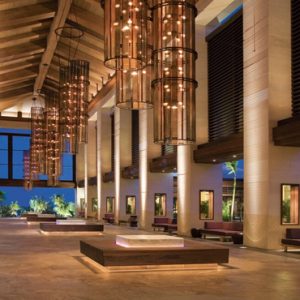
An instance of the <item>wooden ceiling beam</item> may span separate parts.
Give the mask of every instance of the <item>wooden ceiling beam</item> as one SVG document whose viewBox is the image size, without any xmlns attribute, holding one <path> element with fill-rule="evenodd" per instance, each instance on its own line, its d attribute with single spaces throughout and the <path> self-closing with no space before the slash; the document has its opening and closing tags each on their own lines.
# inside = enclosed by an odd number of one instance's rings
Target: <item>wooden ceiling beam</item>
<svg viewBox="0 0 300 300">
<path fill-rule="evenodd" d="M 66 20 L 69 13 L 72 2 L 72 0 L 66 0 L 64 1 L 59 1 L 59 3 L 56 15 L 51 25 L 50 32 L 48 36 L 47 43 L 47 47 L 42 57 L 41 62 L 39 68 L 39 73 L 36 79 L 34 86 L 34 92 L 42 88 L 45 79 L 50 65 L 56 48 L 60 37 L 56 35 L 55 30 L 59 27 L 64 26 Z"/>
<path fill-rule="evenodd" d="M 17 88 L 11 91 L 7 91 L 7 92 L 0 93 L 0 100 L 5 99 L 5 100 L 9 98 L 13 98 L 20 95 L 27 94 L 31 92 L 32 94 L 32 86 L 26 86 L 28 87 Z"/>
<path fill-rule="evenodd" d="M 0 38 L 0 49 L 2 49 L 10 47 L 27 46 L 24 44 L 29 43 L 43 39 L 47 36 L 48 32 L 48 29 L 44 29 L 44 30 L 16 35 L 12 37 L 10 37 Z"/>
<path fill-rule="evenodd" d="M 34 79 L 32 78 L 30 79 L 25 79 L 22 81 L 18 82 L 17 86 L 15 83 L 14 83 L 4 86 L 6 87 L 1 87 L 1 92 L 6 92 L 14 90 L 17 88 L 21 88 L 31 86 L 32 88 L 34 81 Z"/>
<path fill-rule="evenodd" d="M 34 78 L 36 75 L 37 74 L 36 69 L 35 67 L 31 67 L 26 69 L 14 71 L 3 74 L 0 75 L 0 85 L 1 87 L 14 82 L 17 82 L 22 79 L 26 80 L 30 78 Z"/>
<path fill-rule="evenodd" d="M 38 65 L 39 65 L 40 59 L 38 58 L 34 58 L 32 59 L 15 63 L 12 63 L 12 64 L 0 67 L 0 75 L 11 72 L 28 68 L 34 67 Z"/>
<path fill-rule="evenodd" d="M 50 20 L 43 21 L 39 22 L 32 22 L 27 25 L 18 26 L 14 26 L 16 27 L 5 30 L 1 30 L 0 33 L 0 38 L 10 37 L 14 37 L 14 36 L 30 32 L 34 32 L 39 31 L 50 28 L 51 22 Z"/>
<path fill-rule="evenodd" d="M 0 12 L 0 26 L 1 30 L 9 29 L 11 26 L 22 25 L 24 24 L 42 20 L 52 18 L 54 17 L 57 6 L 56 1 L 52 1 L 47 3 L 27 6 L 25 6 L 21 9 L 13 9 L 5 10 Z M 59 2 L 65 2 L 64 0 Z"/>
<path fill-rule="evenodd" d="M 72 20 L 68 18 L 66 22 L 67 24 L 71 26 L 76 27 L 83 31 L 83 32 L 93 36 L 96 38 L 104 41 L 104 35 L 99 33 L 98 32 L 93 30 L 88 27 L 85 26 L 81 24 L 79 24 Z"/>
<path fill-rule="evenodd" d="M 36 5 L 38 1 L 38 4 L 42 4 L 53 1 L 51 0 L 14 0 L 10 0 L 8 1 L 4 1 L 0 3 L 0 11 L 3 11 L 13 9 L 17 9 L 26 6 Z"/>
<path fill-rule="evenodd" d="M 5 67 L 9 68 L 9 66 L 17 64 L 31 61 L 37 59 L 40 63 L 40 61 L 42 54 L 40 53 L 35 54 L 31 55 L 30 53 L 27 55 L 25 55 L 17 59 L 12 60 L 8 61 L 7 61 L 0 63 L 0 68 L 5 68 Z"/>
<path fill-rule="evenodd" d="M 1 63 L 6 63 L 4 62 L 12 61 L 25 57 L 38 54 L 43 53 L 45 48 L 45 42 L 37 41 L 34 43 L 30 43 L 24 47 L 11 47 L 3 49 L 0 49 L 0 65 L 1 67 Z"/>
</svg>

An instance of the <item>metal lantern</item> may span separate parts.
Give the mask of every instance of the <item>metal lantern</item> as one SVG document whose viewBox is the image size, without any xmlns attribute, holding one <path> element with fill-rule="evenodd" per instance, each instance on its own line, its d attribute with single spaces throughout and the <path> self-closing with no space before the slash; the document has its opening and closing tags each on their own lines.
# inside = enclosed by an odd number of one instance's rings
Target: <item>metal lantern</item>
<svg viewBox="0 0 300 300">
<path fill-rule="evenodd" d="M 153 108 L 153 104 L 151 98 L 151 66 L 147 66 L 143 70 L 131 71 L 116 71 L 116 97 L 117 101 L 116 105 L 120 108 L 136 110 Z"/>
<path fill-rule="evenodd" d="M 61 141 L 60 137 L 59 116 L 59 101 L 58 94 L 54 92 L 47 91 L 45 95 L 45 148 L 46 174 L 48 177 L 48 186 L 56 186 L 59 181 L 59 177 L 61 173 Z"/>
<path fill-rule="evenodd" d="M 154 71 L 152 85 L 152 96 L 155 100 L 154 105 L 154 142 L 156 143 L 176 145 L 181 144 L 189 144 L 195 142 L 195 90 L 197 86 L 195 79 L 195 62 L 197 55 L 195 48 L 195 19 L 197 12 L 195 5 L 195 1 L 191 0 L 154 0 L 152 9 L 153 13 L 153 43 L 153 57 Z"/>
<path fill-rule="evenodd" d="M 40 106 L 32 106 L 31 109 L 31 150 L 30 148 L 31 154 L 31 176 L 33 180 L 37 180 L 39 174 L 45 174 L 45 133 L 44 112 L 44 108 Z"/>
<path fill-rule="evenodd" d="M 88 119 L 87 110 L 88 106 L 89 76 L 89 62 L 81 60 L 71 60 L 68 66 L 60 66 L 60 113 L 62 141 L 62 151 L 73 153 L 73 154 L 77 153 L 78 147 L 78 143 L 87 143 L 87 125 Z"/>
<path fill-rule="evenodd" d="M 147 18 L 148 10 L 147 1 L 135 0 L 112 0 L 103 2 L 104 6 L 105 22 L 105 42 L 104 61 L 106 66 L 112 69 L 119 70 L 136 70 L 144 68 L 147 63 Z"/>
<path fill-rule="evenodd" d="M 151 109 L 153 105 L 151 94 L 152 66 L 153 67 L 151 58 L 152 54 L 152 44 L 151 37 L 152 21 L 150 17 L 148 17 L 148 31 L 149 35 L 147 40 L 149 44 L 147 46 L 147 65 L 143 69 L 139 70 L 116 70 L 116 104 L 119 108 L 124 109 L 138 110 L 143 109 Z"/>
<path fill-rule="evenodd" d="M 28 150 L 24 150 L 23 153 L 23 158 L 24 176 L 24 186 L 25 190 L 31 190 L 33 185 L 32 182 L 31 176 L 30 159 L 30 151 Z"/>
</svg>

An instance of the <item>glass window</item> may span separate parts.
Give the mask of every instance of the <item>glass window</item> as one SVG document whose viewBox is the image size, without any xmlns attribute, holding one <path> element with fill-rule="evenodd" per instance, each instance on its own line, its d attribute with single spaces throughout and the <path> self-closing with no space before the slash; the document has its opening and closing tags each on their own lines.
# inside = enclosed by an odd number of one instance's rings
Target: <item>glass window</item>
<svg viewBox="0 0 300 300">
<path fill-rule="evenodd" d="M 281 224 L 295 224 L 295 225 L 299 224 L 299 185 L 297 184 L 282 184 L 281 187 Z"/>
<path fill-rule="evenodd" d="M 136 213 L 136 197 L 134 196 L 126 196 L 126 214 L 135 215 Z"/>
<path fill-rule="evenodd" d="M 4 165 L 0 164 L 0 178 L 3 179 L 8 179 L 8 165 Z"/>
<path fill-rule="evenodd" d="M 8 148 L 8 137 L 3 135 L 0 135 L 0 150 L 7 150 Z"/>
<path fill-rule="evenodd" d="M 114 197 L 106 197 L 106 213 L 113 213 L 114 211 Z"/>
<path fill-rule="evenodd" d="M 210 190 L 201 190 L 199 194 L 200 196 L 200 219 L 203 220 L 212 220 L 214 217 L 214 192 Z"/>
<path fill-rule="evenodd" d="M 164 194 L 156 193 L 155 196 L 155 216 L 166 216 L 166 194 Z"/>
<path fill-rule="evenodd" d="M 30 147 L 30 137 L 28 136 L 13 136 L 13 150 L 28 150 Z"/>
</svg>

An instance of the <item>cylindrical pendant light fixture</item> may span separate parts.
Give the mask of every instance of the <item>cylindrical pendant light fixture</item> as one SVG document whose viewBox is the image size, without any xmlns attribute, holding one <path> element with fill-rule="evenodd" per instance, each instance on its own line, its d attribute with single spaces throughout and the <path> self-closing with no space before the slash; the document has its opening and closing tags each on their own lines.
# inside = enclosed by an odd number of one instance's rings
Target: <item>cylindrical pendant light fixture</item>
<svg viewBox="0 0 300 300">
<path fill-rule="evenodd" d="M 154 100 L 154 142 L 156 143 L 176 145 L 181 144 L 190 144 L 195 142 L 195 91 L 197 84 L 195 77 L 195 61 L 197 58 L 197 54 L 195 50 L 195 19 L 197 12 L 194 0 L 154 0 L 152 9 L 153 13 L 154 42 L 153 47 L 153 57 L 154 71 L 152 85 L 152 96 Z"/>
<path fill-rule="evenodd" d="M 141 70 L 129 71 L 125 71 L 120 70 L 116 71 L 116 104 L 119 108 L 126 109 L 136 110 L 145 109 L 149 109 L 153 107 L 153 104 L 151 98 L 151 66 L 148 66 Z"/>
<path fill-rule="evenodd" d="M 104 6 L 105 22 L 105 44 L 104 59 L 105 65 L 109 68 L 117 70 L 136 70 L 144 68 L 147 63 L 146 53 L 147 51 L 147 18 L 148 10 L 147 1 L 137 0 L 112 0 L 103 2 Z"/>
<path fill-rule="evenodd" d="M 153 103 L 151 95 L 151 91 L 152 69 L 153 66 L 151 57 L 152 55 L 152 42 L 151 38 L 152 30 L 152 21 L 149 16 L 147 20 L 148 35 L 147 42 L 148 40 L 147 51 L 147 65 L 143 69 L 139 70 L 116 70 L 116 106 L 122 109 L 138 110 L 145 109 L 149 109 L 153 108 Z"/>
<path fill-rule="evenodd" d="M 31 190 L 33 185 L 32 184 L 31 174 L 30 161 L 30 151 L 28 150 L 24 150 L 23 153 L 23 159 L 24 177 L 24 186 L 25 190 Z"/>
<path fill-rule="evenodd" d="M 61 173 L 61 146 L 59 116 L 59 101 L 58 94 L 54 92 L 47 91 L 45 94 L 45 129 L 46 133 L 45 137 L 46 142 L 45 144 L 46 174 L 48 177 L 48 186 L 56 186 L 59 181 L 59 177 Z"/>
<path fill-rule="evenodd" d="M 32 106 L 31 109 L 31 163 L 31 167 L 32 179 L 37 180 L 39 174 L 45 174 L 45 131 L 44 108 L 40 106 Z"/>
<path fill-rule="evenodd" d="M 60 119 L 62 139 L 62 151 L 77 154 L 78 147 L 78 143 L 87 143 L 87 128 L 88 116 L 87 112 L 88 106 L 89 82 L 89 62 L 82 60 L 71 60 L 68 66 L 60 66 Z"/>
<path fill-rule="evenodd" d="M 87 138 L 88 116 L 88 108 L 89 86 L 89 62 L 84 60 L 72 60 L 70 63 L 71 78 L 73 85 L 75 84 L 77 89 L 76 93 L 77 101 L 77 137 L 78 143 L 87 143 Z"/>
</svg>

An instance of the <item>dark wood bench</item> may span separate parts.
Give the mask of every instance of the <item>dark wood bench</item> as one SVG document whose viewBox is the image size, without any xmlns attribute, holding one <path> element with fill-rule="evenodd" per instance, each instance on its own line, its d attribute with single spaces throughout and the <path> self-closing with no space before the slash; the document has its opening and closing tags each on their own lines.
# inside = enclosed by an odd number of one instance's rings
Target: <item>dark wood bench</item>
<svg viewBox="0 0 300 300">
<path fill-rule="evenodd" d="M 67 218 L 53 216 L 41 215 L 31 215 L 26 217 L 28 223 L 29 222 L 37 222 L 35 223 L 44 222 L 56 222 L 56 220 L 63 220 Z"/>
<path fill-rule="evenodd" d="M 177 220 L 175 219 L 170 219 L 166 217 L 158 217 L 154 218 L 154 223 L 152 223 L 153 230 L 158 229 L 163 229 L 164 232 L 170 232 L 177 231 Z"/>
<path fill-rule="evenodd" d="M 40 229 L 44 232 L 94 232 L 103 232 L 104 226 L 101 224 L 92 223 L 82 224 L 66 224 L 46 223 L 40 223 Z"/>
<path fill-rule="evenodd" d="M 234 244 L 242 244 L 243 242 L 243 223 L 241 222 L 214 222 L 210 221 L 212 222 L 206 222 L 204 223 L 204 227 L 203 229 L 199 229 L 199 231 L 202 235 L 202 238 L 206 238 L 206 235 L 214 235 L 222 237 L 222 238 L 227 237 L 231 237 Z"/>
<path fill-rule="evenodd" d="M 300 228 L 287 228 L 286 231 L 286 236 L 285 238 L 281 240 L 281 242 L 284 247 L 285 252 L 289 251 L 288 250 L 288 246 L 296 247 L 300 247 Z"/>
<path fill-rule="evenodd" d="M 132 215 L 126 220 L 121 220 L 117 221 L 119 222 L 119 225 L 129 225 L 131 227 L 137 227 L 138 221 L 137 222 L 137 217 L 136 215 Z"/>
<path fill-rule="evenodd" d="M 106 213 L 103 218 L 103 220 L 107 222 L 108 223 L 113 224 L 114 222 L 114 214 L 112 213 Z"/>
</svg>

